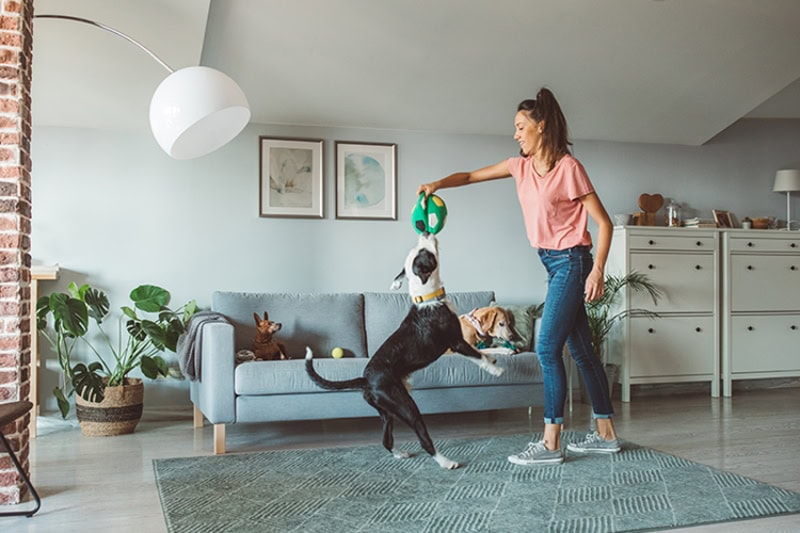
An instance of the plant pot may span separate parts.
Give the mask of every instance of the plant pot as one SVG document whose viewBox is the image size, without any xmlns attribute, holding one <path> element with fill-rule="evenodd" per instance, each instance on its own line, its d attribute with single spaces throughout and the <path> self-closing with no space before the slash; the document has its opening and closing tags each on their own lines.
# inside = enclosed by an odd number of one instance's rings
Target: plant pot
<svg viewBox="0 0 800 533">
<path fill-rule="evenodd" d="M 83 435 L 88 436 L 112 436 L 132 433 L 141 419 L 143 408 L 143 395 L 144 387 L 142 379 L 128 378 L 125 385 L 105 388 L 103 402 L 95 403 L 83 399 L 80 395 L 76 395 L 76 413 Z"/>
</svg>

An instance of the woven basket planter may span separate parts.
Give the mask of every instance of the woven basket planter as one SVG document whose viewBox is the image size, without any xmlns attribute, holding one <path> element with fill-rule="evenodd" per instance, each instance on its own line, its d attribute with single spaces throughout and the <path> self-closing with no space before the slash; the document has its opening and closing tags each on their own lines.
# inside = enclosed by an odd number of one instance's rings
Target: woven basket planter
<svg viewBox="0 0 800 533">
<path fill-rule="evenodd" d="M 143 408 L 143 397 L 144 385 L 141 379 L 129 378 L 126 385 L 105 388 L 103 402 L 95 403 L 84 400 L 80 395 L 76 395 L 76 413 L 83 435 L 90 436 L 112 436 L 132 433 L 141 419 Z"/>
</svg>

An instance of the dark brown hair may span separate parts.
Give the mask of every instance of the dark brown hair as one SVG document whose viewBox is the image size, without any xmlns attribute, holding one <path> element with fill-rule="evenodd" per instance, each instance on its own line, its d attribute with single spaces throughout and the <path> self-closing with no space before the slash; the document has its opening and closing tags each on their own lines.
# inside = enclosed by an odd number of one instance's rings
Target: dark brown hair
<svg viewBox="0 0 800 533">
<path fill-rule="evenodd" d="M 573 144 L 569 141 L 567 123 L 560 106 L 552 92 L 546 88 L 541 88 L 537 94 L 536 99 L 526 99 L 518 105 L 517 111 L 524 111 L 528 117 L 538 123 L 544 121 L 542 133 L 542 139 L 544 154 L 550 168 L 554 166 L 555 162 L 564 155 L 571 154 L 569 146 Z"/>
</svg>

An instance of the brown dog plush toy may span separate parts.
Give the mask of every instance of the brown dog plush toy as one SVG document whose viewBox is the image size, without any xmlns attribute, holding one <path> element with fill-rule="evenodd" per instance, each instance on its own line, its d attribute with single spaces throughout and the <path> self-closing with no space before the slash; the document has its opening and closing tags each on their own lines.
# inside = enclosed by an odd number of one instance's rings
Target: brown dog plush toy
<svg viewBox="0 0 800 533">
<path fill-rule="evenodd" d="M 254 318 L 257 330 L 252 349 L 256 360 L 284 360 L 288 359 L 285 345 L 278 341 L 274 340 L 273 335 L 282 328 L 282 323 L 270 321 L 266 310 L 263 314 L 263 319 L 259 317 L 257 313 L 254 313 Z"/>
</svg>

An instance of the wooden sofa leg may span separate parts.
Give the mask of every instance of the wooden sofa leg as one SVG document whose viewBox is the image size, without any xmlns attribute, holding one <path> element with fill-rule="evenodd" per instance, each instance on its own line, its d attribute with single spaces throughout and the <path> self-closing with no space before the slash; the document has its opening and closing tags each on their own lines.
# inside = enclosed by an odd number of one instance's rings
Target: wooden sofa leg
<svg viewBox="0 0 800 533">
<path fill-rule="evenodd" d="M 202 428 L 204 424 L 204 417 L 202 411 L 197 407 L 193 405 L 193 428 Z"/>
<path fill-rule="evenodd" d="M 214 424 L 213 429 L 214 442 L 213 447 L 214 454 L 226 454 L 225 437 L 225 424 Z"/>
</svg>

